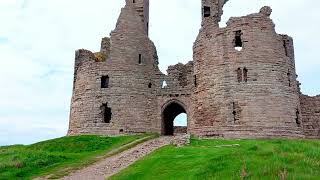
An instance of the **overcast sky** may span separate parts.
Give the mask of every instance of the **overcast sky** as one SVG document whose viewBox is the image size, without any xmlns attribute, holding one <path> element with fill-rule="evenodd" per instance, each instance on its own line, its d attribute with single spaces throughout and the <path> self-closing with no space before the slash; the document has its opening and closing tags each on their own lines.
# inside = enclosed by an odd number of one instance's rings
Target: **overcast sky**
<svg viewBox="0 0 320 180">
<path fill-rule="evenodd" d="M 0 113 L 0 145 L 15 144 L 26 144 L 46 139 L 53 138 L 65 135 L 68 127 L 69 109 L 72 90 L 74 57 L 74 53 L 76 49 L 84 48 L 93 51 L 99 51 L 101 38 L 109 35 L 110 31 L 114 29 L 117 18 L 125 0 L 0 0 Z M 285 33 L 293 36 L 295 45 L 297 70 L 302 86 L 302 92 L 312 95 L 320 94 L 320 76 L 319 45 L 320 13 L 319 9 L 320 1 L 310 0 L 231 0 L 225 5 L 222 25 L 232 16 L 238 16 L 258 12 L 261 7 L 265 5 L 271 6 L 273 10 L 272 17 L 276 25 L 277 33 Z M 157 47 L 161 69 L 164 73 L 167 66 L 180 62 L 185 63 L 192 59 L 192 46 L 200 27 L 201 13 L 200 4 L 201 0 L 150 0 L 150 36 Z"/>
</svg>

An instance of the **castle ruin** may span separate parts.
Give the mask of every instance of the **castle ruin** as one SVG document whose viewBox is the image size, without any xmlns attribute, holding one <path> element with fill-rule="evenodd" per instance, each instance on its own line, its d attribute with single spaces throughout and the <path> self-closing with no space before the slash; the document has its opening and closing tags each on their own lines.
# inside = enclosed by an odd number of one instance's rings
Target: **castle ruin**
<svg viewBox="0 0 320 180">
<path fill-rule="evenodd" d="M 202 19 L 201 28 L 193 47 L 193 60 L 186 64 L 179 64 L 169 67 L 166 75 L 161 72 L 158 67 L 159 62 L 155 45 L 148 37 L 149 25 L 149 0 L 126 0 L 126 5 L 122 10 L 115 28 L 108 37 L 102 39 L 100 52 L 95 53 L 82 49 L 76 51 L 74 75 L 74 83 L 68 135 L 87 134 L 94 134 L 113 135 L 152 132 L 171 136 L 174 132 L 173 122 L 176 116 L 182 113 L 187 113 L 187 131 L 191 134 L 203 137 L 246 138 L 320 138 L 320 96 L 312 97 L 301 94 L 296 74 L 293 41 L 289 35 L 276 34 L 274 22 L 269 18 L 272 12 L 271 7 L 262 7 L 260 12 L 241 17 L 234 17 L 229 20 L 226 27 L 220 29 L 219 24 L 223 11 L 223 6 L 229 0 L 202 0 Z M 165 81 L 168 86 L 162 86 Z"/>
</svg>

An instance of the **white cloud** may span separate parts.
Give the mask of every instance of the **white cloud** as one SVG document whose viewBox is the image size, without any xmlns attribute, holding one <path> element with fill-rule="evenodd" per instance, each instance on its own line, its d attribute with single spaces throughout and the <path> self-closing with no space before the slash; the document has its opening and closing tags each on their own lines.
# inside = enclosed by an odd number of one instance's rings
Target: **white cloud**
<svg viewBox="0 0 320 180">
<path fill-rule="evenodd" d="M 43 139 L 65 135 L 68 124 L 69 109 L 72 87 L 74 52 L 77 49 L 83 48 L 95 51 L 99 50 L 101 38 L 107 36 L 114 27 L 121 8 L 126 1 L 104 0 L 0 0 L 0 85 L 0 144 L 17 143 L 28 143 Z M 251 13 L 258 12 L 263 5 L 270 5 L 273 9 L 272 17 L 275 22 L 277 31 L 281 33 L 286 33 L 294 37 L 295 42 L 298 72 L 303 84 L 303 91 L 312 94 L 319 94 L 320 90 L 319 67 L 320 63 L 317 49 L 320 39 L 317 35 L 320 25 L 317 21 L 320 17 L 318 10 L 319 3 L 311 0 L 230 0 L 225 7 L 224 22 L 231 16 L 245 15 Z M 185 63 L 192 59 L 192 47 L 200 27 L 201 13 L 200 0 L 150 0 L 150 37 L 155 43 L 159 52 L 161 70 L 165 71 L 168 65 L 172 65 L 181 62 Z"/>
</svg>

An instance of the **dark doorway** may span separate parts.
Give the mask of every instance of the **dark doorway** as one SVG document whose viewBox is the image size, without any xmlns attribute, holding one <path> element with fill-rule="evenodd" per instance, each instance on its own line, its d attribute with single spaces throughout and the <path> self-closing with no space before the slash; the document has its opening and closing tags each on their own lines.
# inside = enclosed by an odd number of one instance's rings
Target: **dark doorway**
<svg viewBox="0 0 320 180">
<path fill-rule="evenodd" d="M 164 108 L 162 114 L 163 122 L 162 134 L 165 135 L 174 135 L 174 121 L 176 117 L 182 113 L 186 113 L 186 111 L 183 106 L 176 102 L 172 102 Z"/>
</svg>

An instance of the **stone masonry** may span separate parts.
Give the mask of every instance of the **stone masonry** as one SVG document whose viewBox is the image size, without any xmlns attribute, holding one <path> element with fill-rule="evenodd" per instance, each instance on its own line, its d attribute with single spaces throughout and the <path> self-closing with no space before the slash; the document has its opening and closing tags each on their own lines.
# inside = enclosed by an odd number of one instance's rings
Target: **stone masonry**
<svg viewBox="0 0 320 180">
<path fill-rule="evenodd" d="M 74 75 L 74 83 L 68 135 L 87 134 L 113 135 L 152 132 L 164 135 L 173 135 L 175 130 L 173 122 L 177 115 L 184 113 L 188 114 L 187 127 L 188 134 L 204 137 L 237 138 L 320 138 L 320 96 L 312 97 L 301 94 L 296 74 L 293 39 L 287 35 L 276 34 L 274 22 L 269 18 L 272 12 L 271 7 L 262 7 L 260 12 L 241 17 L 234 17 L 229 20 L 226 27 L 220 29 L 219 24 L 223 11 L 223 6 L 228 0 L 202 0 L 202 21 L 201 28 L 193 47 L 193 60 L 186 64 L 179 64 L 169 67 L 166 75 L 161 72 L 158 67 L 159 62 L 155 45 L 148 37 L 149 25 L 149 0 L 126 0 L 126 5 L 122 9 L 115 28 L 109 36 L 102 39 L 100 52 L 95 53 L 82 49 L 76 51 Z"/>
</svg>

